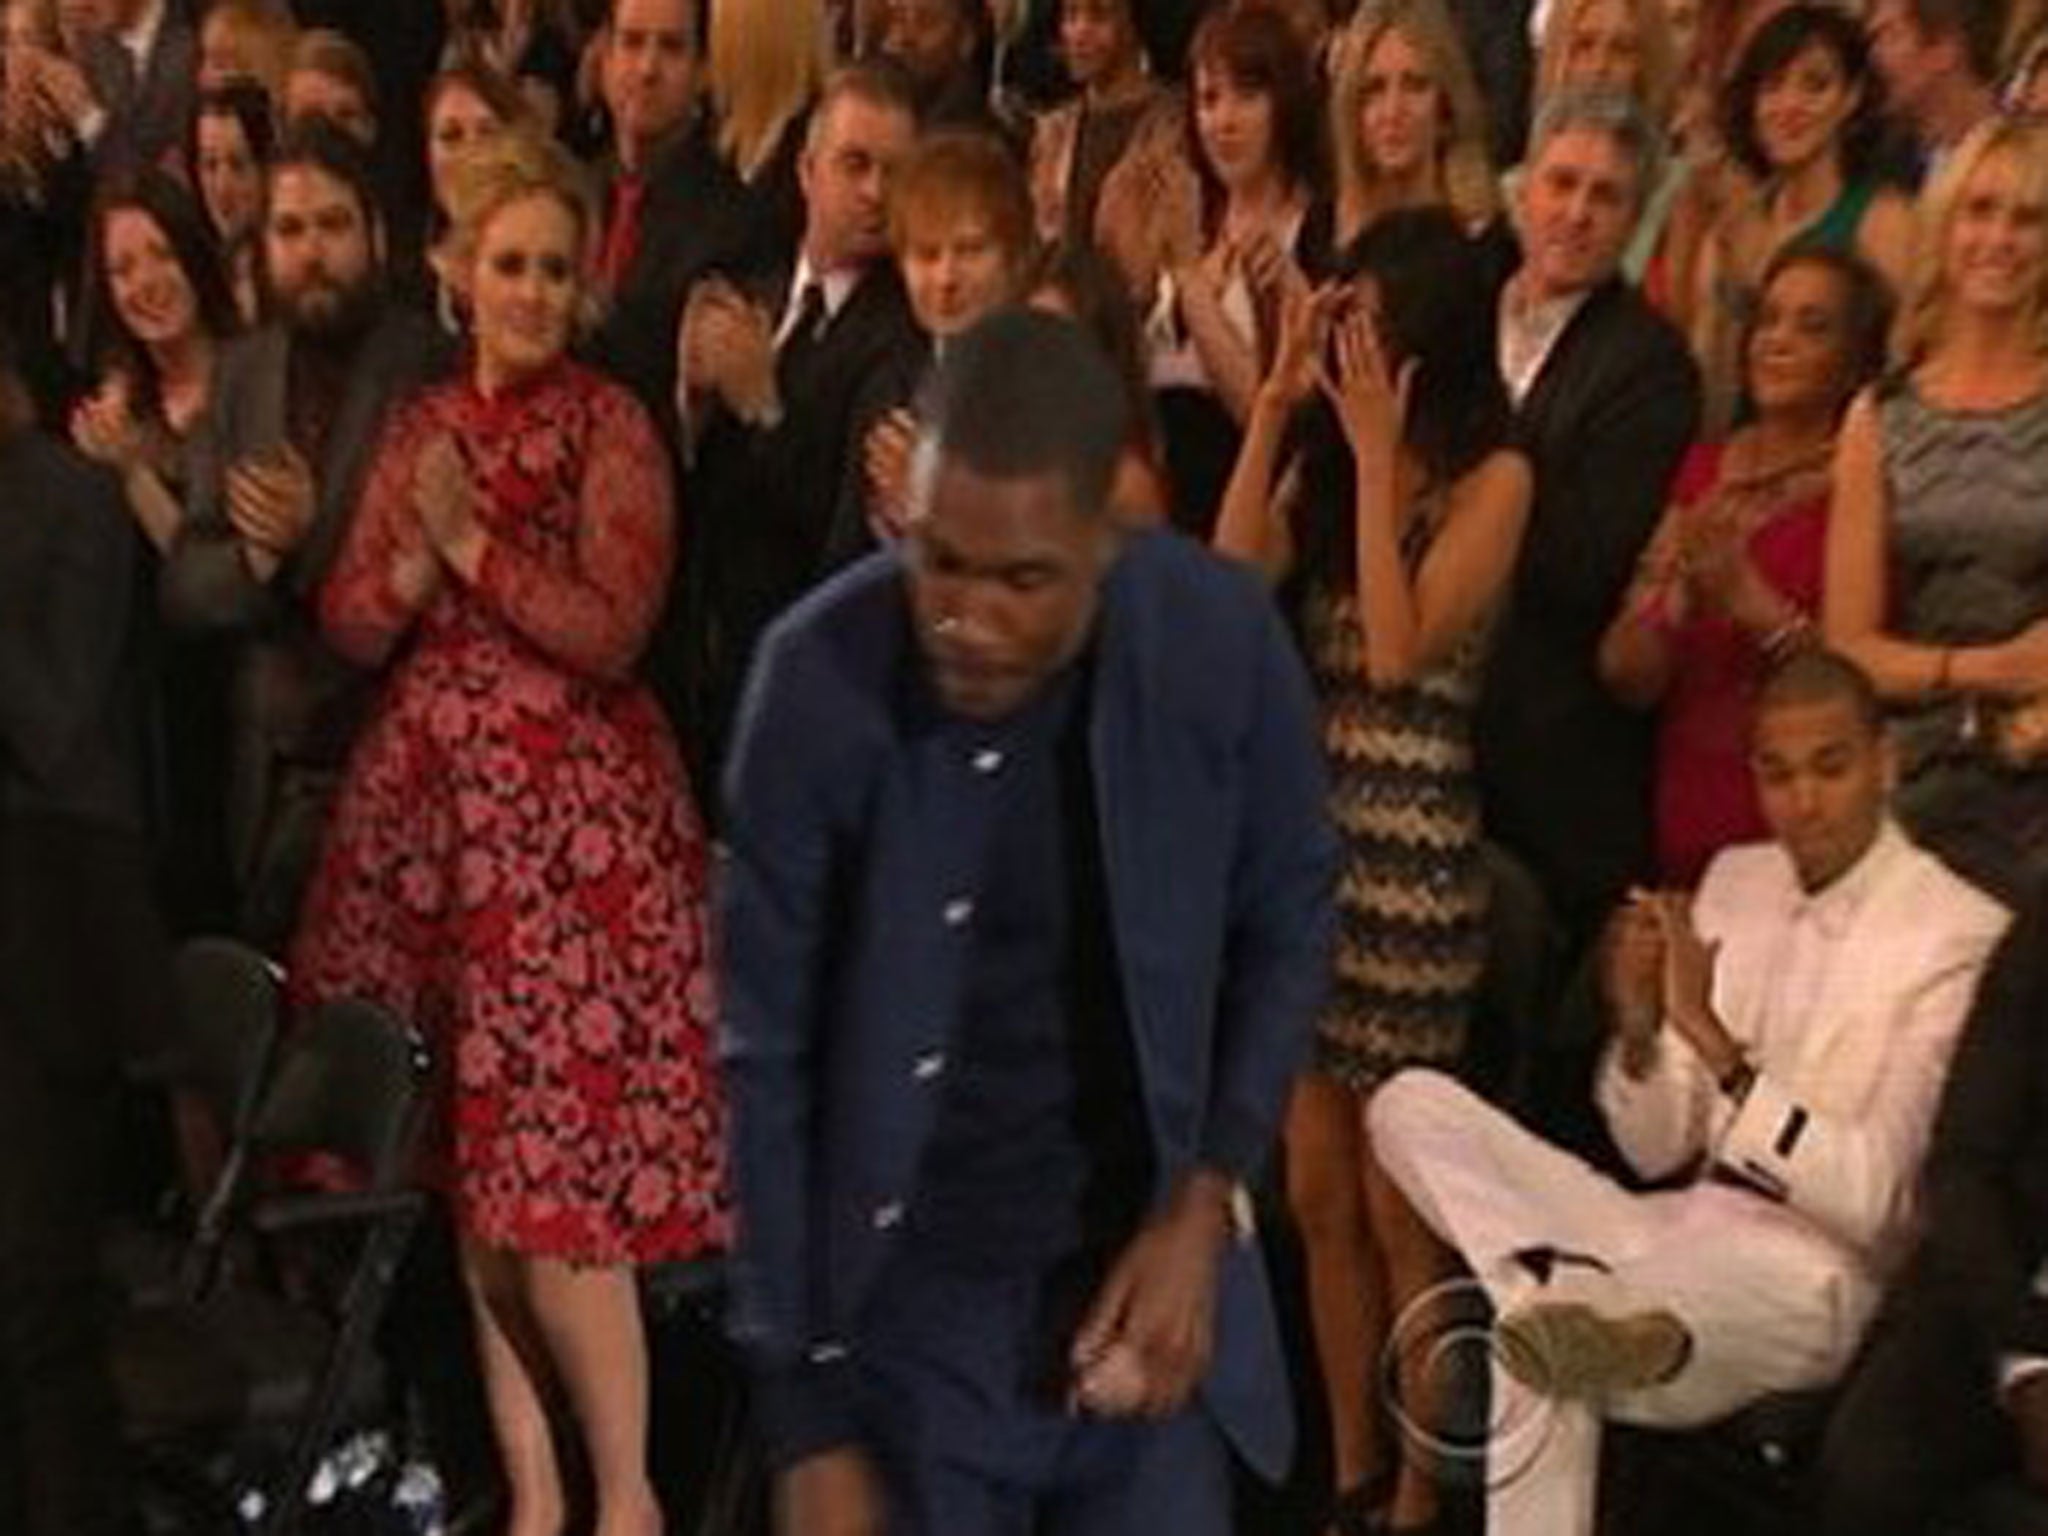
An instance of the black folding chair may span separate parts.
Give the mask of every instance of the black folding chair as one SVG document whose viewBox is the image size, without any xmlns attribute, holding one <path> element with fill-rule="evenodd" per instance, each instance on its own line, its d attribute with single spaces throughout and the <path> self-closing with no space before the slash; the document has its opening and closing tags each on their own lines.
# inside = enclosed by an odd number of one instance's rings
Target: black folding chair
<svg viewBox="0 0 2048 1536">
<path fill-rule="evenodd" d="M 194 1242 L 203 1289 L 174 1303 L 130 1313 L 115 1326 L 113 1370 L 146 1488 L 197 1514 L 204 1530 L 238 1520 L 264 1536 L 283 1536 L 297 1527 L 315 1469 L 340 1425 L 368 1422 L 384 1407 L 383 1375 L 368 1348 L 427 1197 L 411 1182 L 412 1160 L 424 1098 L 425 1056 L 415 1034 L 386 1011 L 364 1001 L 324 1004 L 284 1037 L 266 1085 L 207 1205 L 210 1221 Z M 286 1183 L 285 1172 L 314 1159 L 348 1170 L 347 1188 L 309 1189 Z M 246 1247 L 276 1258 L 275 1264 L 215 1262 L 217 1253 Z M 333 1285 L 293 1283 L 331 1271 Z"/>
<path fill-rule="evenodd" d="M 202 936 L 181 946 L 172 966 L 173 1001 L 167 1034 L 150 1054 L 127 1064 L 128 1078 L 141 1095 L 171 1103 L 170 1119 L 180 1124 L 179 1145 L 188 1154 L 187 1179 L 202 1179 L 215 1191 L 229 1187 L 220 1176 L 222 1160 L 236 1156 L 253 1121 L 276 1047 L 282 1009 L 281 971 L 261 952 L 235 939 Z M 103 1271 L 124 1306 L 160 1306 L 203 1288 L 209 1278 L 197 1269 L 218 1252 L 220 1211 L 192 1209 L 190 1201 L 166 1181 L 148 1212 L 126 1212 L 110 1220 L 101 1236 Z"/>
</svg>

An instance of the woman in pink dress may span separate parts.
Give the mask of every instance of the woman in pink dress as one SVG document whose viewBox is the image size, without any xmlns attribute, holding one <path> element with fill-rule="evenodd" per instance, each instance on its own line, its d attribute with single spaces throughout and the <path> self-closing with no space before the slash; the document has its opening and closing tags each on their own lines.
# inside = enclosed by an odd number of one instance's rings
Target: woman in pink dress
<svg viewBox="0 0 2048 1536">
<path fill-rule="evenodd" d="M 1599 666 L 1609 689 L 1632 705 L 1659 710 L 1654 789 L 1657 877 L 1661 885 L 1690 888 L 1721 847 L 1766 836 L 1749 766 L 1749 715 L 1754 688 L 1773 659 L 1816 638 L 1833 440 L 1847 402 L 1883 367 L 1890 306 L 1882 281 L 1856 256 L 1827 249 L 1794 247 L 1769 264 L 1761 285 L 1757 314 L 1743 342 L 1744 384 L 1756 414 L 1722 442 L 1697 444 L 1679 470 L 1670 508 L 1642 558 L 1634 585 L 1602 642 Z"/>
<path fill-rule="evenodd" d="M 593 221 L 577 170 L 555 146 L 508 133 L 477 149 L 454 178 L 449 275 L 470 310 L 475 350 L 463 377 L 417 399 L 393 421 L 322 603 L 331 640 L 356 662 L 388 669 L 380 704 L 356 748 L 293 956 L 294 985 L 306 998 L 367 994 L 418 1022 L 434 1043 L 445 1089 L 445 1150 L 491 1408 L 510 1487 L 512 1536 L 559 1532 L 565 1500 L 544 1404 L 561 1388 L 577 1417 L 596 1482 L 598 1536 L 654 1536 L 662 1520 L 646 1469 L 647 1368 L 633 1267 L 687 1256 L 725 1240 L 721 1118 L 709 1062 L 713 1010 L 704 916 L 706 857 L 675 742 L 632 667 L 661 605 L 672 560 L 672 501 L 664 451 L 632 397 L 566 359 Z"/>
</svg>

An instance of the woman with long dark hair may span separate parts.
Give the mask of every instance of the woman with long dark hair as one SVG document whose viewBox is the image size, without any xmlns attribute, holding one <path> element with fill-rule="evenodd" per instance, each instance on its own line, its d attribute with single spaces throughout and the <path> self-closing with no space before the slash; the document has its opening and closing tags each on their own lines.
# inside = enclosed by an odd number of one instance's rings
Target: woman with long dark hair
<svg viewBox="0 0 2048 1536">
<path fill-rule="evenodd" d="M 1717 435 L 1740 418 L 1742 347 L 1759 296 L 1761 275 L 1776 254 L 1789 248 L 1815 246 L 1856 253 L 1897 293 L 1906 282 L 1912 253 L 1912 207 L 1907 197 L 1882 183 L 1875 168 L 1883 131 L 1883 91 L 1859 22 L 1832 4 L 1804 3 L 1788 7 L 1763 23 L 1745 47 L 1723 97 L 1723 142 L 1750 181 L 1711 225 L 1699 262 L 1691 307 L 1694 348 L 1702 367 L 1708 431 Z"/>
<path fill-rule="evenodd" d="M 239 315 L 214 243 L 195 199 L 165 173 L 154 170 L 109 184 L 95 204 L 89 230 L 94 311 L 102 317 L 104 338 L 96 387 L 73 411 L 70 433 L 79 449 L 117 473 L 127 508 L 152 549 L 168 550 L 182 526 L 184 490 L 194 468 L 194 431 L 211 405 L 215 358 L 239 326 Z M 153 665 L 145 680 L 150 692 L 152 796 L 159 871 L 168 917 L 184 933 L 223 928 L 233 910 L 225 828 L 228 769 L 227 655 L 215 637 L 170 634 L 145 624 L 141 631 Z"/>
<path fill-rule="evenodd" d="M 260 295 L 256 272 L 258 236 L 262 212 L 264 172 L 277 139 L 271 97 L 257 82 L 243 79 L 203 92 L 194 115 L 190 151 L 193 185 L 218 246 L 243 324 L 255 324 L 259 315 Z"/>
<path fill-rule="evenodd" d="M 1319 1026 L 1315 1059 L 1296 1087 L 1286 1126 L 1288 1187 L 1306 1248 L 1311 1316 L 1331 1426 L 1335 1532 L 1423 1527 L 1435 1516 L 1435 1488 L 1419 1456 L 1390 1436 L 1371 1390 L 1393 1318 L 1447 1272 L 1449 1257 L 1373 1163 L 1364 1117 L 1370 1094 L 1392 1073 L 1412 1063 L 1456 1067 L 1483 964 L 1487 900 L 1470 729 L 1491 614 L 1513 568 L 1531 496 L 1528 464 L 1510 445 L 1511 409 L 1495 363 L 1494 306 L 1475 302 L 1484 258 L 1446 209 L 1395 211 L 1372 223 L 1340 262 L 1334 283 L 1291 299 L 1274 363 L 1261 386 L 1217 529 L 1217 548 L 1261 565 L 1288 597 L 1319 689 L 1335 819 L 1345 840 L 1334 985 Z M 1428 1414 L 1423 1373 L 1403 1368 L 1401 1385 L 1411 1418 Z"/>
</svg>

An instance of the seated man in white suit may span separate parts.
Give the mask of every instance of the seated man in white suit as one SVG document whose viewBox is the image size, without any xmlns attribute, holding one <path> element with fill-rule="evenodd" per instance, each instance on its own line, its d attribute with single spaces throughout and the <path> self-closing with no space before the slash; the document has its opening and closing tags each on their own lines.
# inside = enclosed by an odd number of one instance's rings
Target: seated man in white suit
<svg viewBox="0 0 2048 1536">
<path fill-rule="evenodd" d="M 1852 1356 L 1911 1228 L 1915 1178 L 1951 1052 L 1985 958 L 2007 923 L 2006 911 L 1912 844 L 1885 812 L 1893 768 L 1875 697 L 1863 675 L 1842 658 L 1810 651 L 1777 670 L 1759 692 L 1752 756 L 1771 842 L 1726 850 L 1709 868 L 1696 895 L 1637 893 L 1610 929 L 1606 982 L 1615 1029 L 1597 1080 L 1597 1099 L 1620 1149 L 1645 1179 L 1686 1181 L 1663 1193 L 1635 1194 L 1538 1139 L 1443 1075 L 1411 1070 L 1386 1084 L 1368 1111 L 1378 1159 L 1424 1221 L 1461 1253 L 1495 1305 L 1493 1446 L 1487 1524 L 1492 1536 L 1578 1536 L 1591 1532 L 1602 1419 L 1677 1427 L 1712 1422 L 1768 1393 L 1816 1387 L 1837 1378 Z"/>
</svg>

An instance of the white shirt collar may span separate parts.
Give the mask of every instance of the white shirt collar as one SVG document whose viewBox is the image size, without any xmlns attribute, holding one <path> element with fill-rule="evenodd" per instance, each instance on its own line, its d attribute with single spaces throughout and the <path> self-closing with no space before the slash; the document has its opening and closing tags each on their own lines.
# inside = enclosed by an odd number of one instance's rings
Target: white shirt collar
<svg viewBox="0 0 2048 1536">
<path fill-rule="evenodd" d="M 149 0 L 140 16 L 130 27 L 117 34 L 117 40 L 133 59 L 138 81 L 145 70 L 155 47 L 167 13 L 167 0 Z"/>
<path fill-rule="evenodd" d="M 1500 370 L 1515 404 L 1520 406 L 1532 390 L 1555 345 L 1589 295 L 1590 289 L 1524 304 L 1516 300 L 1516 284 L 1512 281 L 1501 290 L 1498 342 Z"/>
<path fill-rule="evenodd" d="M 820 274 L 812 264 L 807 254 L 800 254 L 790 286 L 784 310 L 775 333 L 775 344 L 780 347 L 793 329 L 801 312 L 807 289 L 814 285 L 822 286 L 824 305 L 824 323 L 829 324 L 845 305 L 864 272 L 862 267 L 838 267 Z"/>
<path fill-rule="evenodd" d="M 1822 936 L 1834 941 L 1846 935 L 1872 892 L 1880 885 L 1888 870 L 1912 847 L 1903 832 L 1890 817 L 1884 818 L 1873 841 L 1856 863 L 1819 891 L 1809 894 L 1798 888 L 1795 872 L 1792 915 L 1795 919 L 1810 917 Z"/>
</svg>

